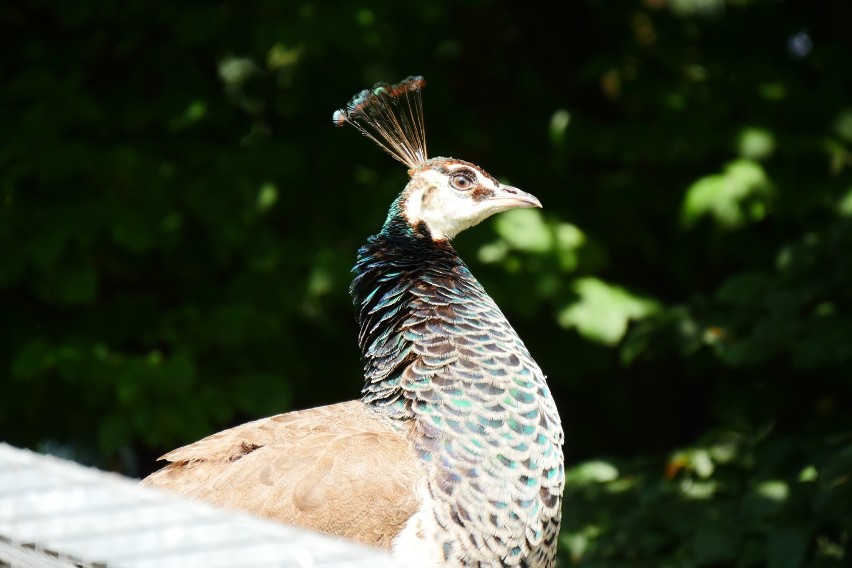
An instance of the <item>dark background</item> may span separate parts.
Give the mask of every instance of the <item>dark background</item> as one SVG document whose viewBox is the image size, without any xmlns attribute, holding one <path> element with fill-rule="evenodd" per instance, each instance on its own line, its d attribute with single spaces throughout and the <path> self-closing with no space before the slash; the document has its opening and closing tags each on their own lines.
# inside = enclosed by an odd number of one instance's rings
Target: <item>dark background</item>
<svg viewBox="0 0 852 568">
<path fill-rule="evenodd" d="M 356 248 L 381 225 L 388 205 L 406 181 L 405 169 L 351 129 L 333 129 L 331 117 L 358 89 L 422 73 L 430 154 L 465 158 L 539 197 L 546 208 L 507 213 L 459 236 L 455 245 L 516 327 L 548 376 L 566 427 L 568 476 L 560 564 L 588 567 L 849 566 L 852 508 L 852 3 L 839 0 L 582 0 L 551 7 L 483 0 L 414 2 L 177 2 L 64 0 L 4 3 L 0 10 L 3 44 L 0 68 L 0 439 L 132 475 L 146 475 L 163 451 L 251 418 L 358 397 L 361 373 L 348 286 Z"/>
</svg>

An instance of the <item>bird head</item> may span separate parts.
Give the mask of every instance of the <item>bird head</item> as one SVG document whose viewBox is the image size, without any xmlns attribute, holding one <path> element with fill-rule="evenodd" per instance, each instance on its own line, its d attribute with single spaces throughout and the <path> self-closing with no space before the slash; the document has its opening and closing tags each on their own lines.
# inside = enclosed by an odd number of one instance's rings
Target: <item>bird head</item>
<svg viewBox="0 0 852 568">
<path fill-rule="evenodd" d="M 451 158 L 437 157 L 428 160 L 409 170 L 410 180 L 399 199 L 398 211 L 411 227 L 425 225 L 434 241 L 451 239 L 464 230 L 481 222 L 492 215 L 512 208 L 523 207 L 542 207 L 536 197 L 517 188 L 501 183 L 478 166 L 462 160 Z"/>
<path fill-rule="evenodd" d="M 397 160 L 408 166 L 410 181 L 391 208 L 386 227 L 398 216 L 402 217 L 410 227 L 417 229 L 425 227 L 434 240 L 447 240 L 496 213 L 518 207 L 541 207 L 539 200 L 532 195 L 498 181 L 478 166 L 462 160 L 441 157 L 427 158 L 421 91 L 425 83 L 422 77 L 412 76 L 396 84 L 379 83 L 356 94 L 345 107 L 334 113 L 333 120 L 336 125 L 351 124 Z"/>
</svg>

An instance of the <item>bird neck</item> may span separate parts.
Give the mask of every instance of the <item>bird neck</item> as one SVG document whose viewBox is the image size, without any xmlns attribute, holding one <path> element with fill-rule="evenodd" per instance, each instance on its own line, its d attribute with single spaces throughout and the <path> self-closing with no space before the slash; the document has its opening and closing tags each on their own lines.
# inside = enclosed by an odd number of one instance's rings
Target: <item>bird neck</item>
<svg viewBox="0 0 852 568">
<path fill-rule="evenodd" d="M 412 348 L 418 340 L 416 334 L 406 333 L 405 327 L 412 317 L 412 289 L 426 285 L 423 280 L 431 278 L 452 279 L 461 271 L 469 275 L 468 269 L 447 240 L 434 241 L 425 225 L 411 226 L 402 216 L 396 201 L 381 232 L 368 238 L 367 242 L 359 251 L 357 261 L 353 269 L 355 275 L 350 289 L 356 309 L 359 332 L 358 338 L 365 374 L 365 384 L 362 391 L 364 401 L 398 418 L 412 418 L 411 401 L 405 395 L 402 375 L 415 357 Z"/>
<path fill-rule="evenodd" d="M 542 372 L 506 318 L 447 241 L 437 241 L 392 217 L 383 230 L 360 249 L 352 291 L 358 312 L 359 338 L 366 373 L 362 400 L 386 416 L 411 423 L 413 447 L 422 461 L 428 495 L 424 500 L 423 527 L 447 543 L 458 543 L 457 536 L 473 526 L 502 528 L 502 548 L 491 549 L 480 541 L 455 549 L 447 564 L 460 565 L 487 547 L 501 559 L 521 554 L 530 544 L 556 538 L 564 473 L 561 448 L 563 435 L 556 406 Z"/>
</svg>

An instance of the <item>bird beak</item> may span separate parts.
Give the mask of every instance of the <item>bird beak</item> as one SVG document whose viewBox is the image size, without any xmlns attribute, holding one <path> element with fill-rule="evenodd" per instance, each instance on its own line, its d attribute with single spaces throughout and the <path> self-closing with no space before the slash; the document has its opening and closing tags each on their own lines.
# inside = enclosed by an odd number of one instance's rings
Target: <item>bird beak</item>
<svg viewBox="0 0 852 568">
<path fill-rule="evenodd" d="M 492 197 L 487 200 L 499 203 L 502 210 L 519 207 L 528 207 L 542 208 L 542 205 L 538 198 L 529 193 L 523 191 L 515 187 L 501 184 Z"/>
</svg>

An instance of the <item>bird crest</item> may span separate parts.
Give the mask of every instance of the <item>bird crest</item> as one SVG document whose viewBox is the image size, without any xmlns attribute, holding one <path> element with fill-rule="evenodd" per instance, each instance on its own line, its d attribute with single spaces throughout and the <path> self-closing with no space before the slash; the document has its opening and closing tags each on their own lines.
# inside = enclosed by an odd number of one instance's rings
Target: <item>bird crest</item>
<svg viewBox="0 0 852 568">
<path fill-rule="evenodd" d="M 425 162 L 427 157 L 421 90 L 426 82 L 422 76 L 411 76 L 397 84 L 377 83 L 370 89 L 365 89 L 354 96 L 345 107 L 336 111 L 332 117 L 336 126 L 343 126 L 346 122 L 352 125 L 382 148 L 393 157 L 413 169 Z"/>
</svg>

